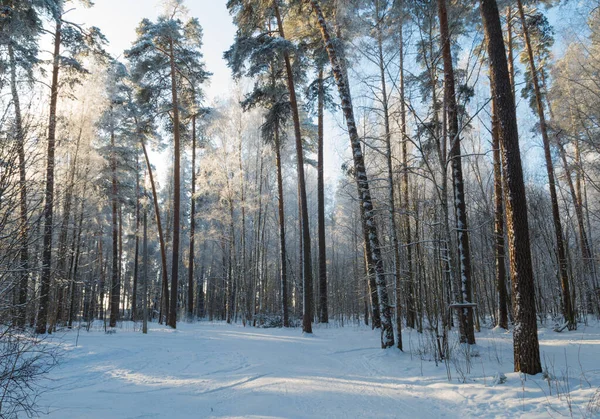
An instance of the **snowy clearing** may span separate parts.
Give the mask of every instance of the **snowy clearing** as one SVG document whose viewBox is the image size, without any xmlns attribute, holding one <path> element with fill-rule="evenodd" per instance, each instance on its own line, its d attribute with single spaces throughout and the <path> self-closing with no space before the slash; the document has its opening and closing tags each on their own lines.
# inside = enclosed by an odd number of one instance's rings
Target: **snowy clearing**
<svg viewBox="0 0 600 419">
<path fill-rule="evenodd" d="M 549 381 L 541 374 L 531 378 L 512 372 L 512 335 L 499 330 L 486 330 L 477 334 L 479 356 L 471 356 L 469 361 L 458 345 L 453 349 L 454 361 L 437 365 L 424 350 L 430 343 L 425 335 L 404 331 L 405 354 L 393 349 L 379 349 L 379 333 L 363 327 L 316 328 L 313 336 L 301 336 L 299 329 L 262 329 L 217 323 L 181 324 L 176 331 L 152 323 L 148 336 L 134 330 L 133 323 L 125 323 L 115 334 L 105 334 L 99 327 L 89 332 L 81 330 L 76 348 L 77 331 L 71 331 L 62 336 L 65 352 L 61 365 L 53 371 L 47 384 L 54 389 L 41 396 L 40 405 L 49 411 L 51 418 L 200 418 L 356 418 L 513 417 L 593 417 L 599 415 L 600 360 L 600 328 L 581 325 L 577 332 L 557 333 L 544 329 L 540 330 L 540 347 L 544 369 L 550 373 Z M 499 383 L 499 373 L 506 374 L 506 383 Z M 448 380 L 447 369 L 453 379 Z"/>
</svg>

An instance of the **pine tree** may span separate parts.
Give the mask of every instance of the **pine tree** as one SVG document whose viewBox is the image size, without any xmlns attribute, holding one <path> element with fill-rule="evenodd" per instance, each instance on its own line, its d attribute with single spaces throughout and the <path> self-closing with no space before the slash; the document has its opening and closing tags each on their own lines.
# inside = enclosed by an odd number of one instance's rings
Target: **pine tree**
<svg viewBox="0 0 600 419">
<path fill-rule="evenodd" d="M 502 163 L 505 180 L 507 201 L 505 201 L 506 211 L 509 253 L 512 278 L 514 315 L 515 325 L 513 337 L 514 341 L 514 370 L 534 375 L 542 371 L 539 350 L 535 301 L 535 294 L 529 235 L 529 228 L 525 190 L 519 146 L 515 101 L 512 89 L 498 8 L 495 0 L 480 0 L 480 8 L 486 37 L 491 73 L 491 83 L 499 122 L 498 129 L 502 152 Z"/>
<path fill-rule="evenodd" d="M 161 111 L 168 110 L 171 116 L 166 125 L 173 131 L 174 145 L 173 186 L 173 221 L 171 286 L 170 295 L 163 295 L 165 303 L 170 299 L 167 324 L 176 329 L 178 301 L 178 287 L 180 256 L 181 183 L 180 116 L 182 104 L 178 98 L 181 94 L 180 85 L 200 85 L 207 80 L 209 74 L 205 69 L 202 60 L 202 29 L 197 19 L 193 18 L 184 22 L 176 16 L 182 12 L 182 1 L 176 1 L 170 7 L 168 14 L 160 16 L 156 23 L 144 18 L 137 29 L 138 37 L 126 54 L 132 65 L 132 76 L 134 81 L 140 85 L 146 98 L 153 106 L 155 112 L 165 114 Z"/>
</svg>

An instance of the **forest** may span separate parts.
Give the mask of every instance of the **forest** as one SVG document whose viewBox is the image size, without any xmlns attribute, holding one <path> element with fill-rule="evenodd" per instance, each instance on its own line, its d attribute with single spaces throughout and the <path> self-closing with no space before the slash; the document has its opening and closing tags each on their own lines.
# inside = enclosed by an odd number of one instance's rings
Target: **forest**
<svg viewBox="0 0 600 419">
<path fill-rule="evenodd" d="M 595 251 L 600 240 L 600 4 L 595 0 L 230 0 L 204 6 L 226 8 L 235 30 L 230 47 L 221 53 L 230 73 L 230 88 L 208 96 L 214 69 L 204 52 L 214 40 L 205 36 L 201 20 L 192 14 L 193 1 L 163 0 L 155 17 L 139 20 L 130 47 L 115 54 L 101 28 L 71 18 L 74 10 L 97 7 L 89 0 L 0 0 L 0 354 L 0 414 L 36 413 L 32 384 L 50 372 L 59 357 L 48 344 L 64 334 L 102 331 L 120 338 L 123 329 L 174 331 L 202 322 L 249 329 L 281 328 L 292 337 L 340 327 L 374 329 L 379 347 L 414 353 L 414 339 L 421 339 L 430 360 L 442 364 L 453 356 L 453 348 L 476 348 L 489 329 L 505 331 L 511 340 L 511 370 L 525 377 L 547 372 L 538 336 L 568 336 L 597 323 L 600 313 L 599 258 Z"/>
</svg>

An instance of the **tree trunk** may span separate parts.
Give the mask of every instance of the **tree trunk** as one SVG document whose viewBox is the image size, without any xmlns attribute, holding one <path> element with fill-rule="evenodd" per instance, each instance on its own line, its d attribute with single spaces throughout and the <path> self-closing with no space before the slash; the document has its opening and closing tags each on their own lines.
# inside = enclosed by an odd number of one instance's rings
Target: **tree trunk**
<svg viewBox="0 0 600 419">
<path fill-rule="evenodd" d="M 381 340 L 382 348 L 394 346 L 394 336 L 385 278 L 385 274 L 378 235 L 374 217 L 374 210 L 363 155 L 354 117 L 354 113 L 351 98 L 350 90 L 343 73 L 338 56 L 330 36 L 328 28 L 318 1 L 314 0 L 307 0 L 317 17 L 322 38 L 328 54 L 342 103 L 342 108 L 346 121 L 351 144 L 354 166 L 354 173 L 359 192 L 359 203 L 364 210 L 362 222 L 365 242 L 370 244 L 368 255 L 369 265 L 373 266 L 381 314 L 382 331 Z"/>
<path fill-rule="evenodd" d="M 515 103 L 511 85 L 498 8 L 495 0 L 480 0 L 480 9 L 484 26 L 491 72 L 491 84 L 494 97 L 496 101 L 500 142 L 502 147 L 502 159 L 507 188 L 505 204 L 506 209 L 509 254 L 512 278 L 515 327 L 514 332 L 514 370 L 534 375 L 542 371 L 540 359 L 537 331 L 534 281 L 530 245 L 526 197 L 520 153 Z"/>
<path fill-rule="evenodd" d="M 194 274 L 195 240 L 195 211 L 196 197 L 195 198 L 196 183 L 196 115 L 193 115 L 192 120 L 192 168 L 191 191 L 190 223 L 189 242 L 188 277 L 188 288 L 187 307 L 188 319 L 190 322 L 193 318 L 194 312 Z"/>
<path fill-rule="evenodd" d="M 508 330 L 508 299 L 506 285 L 505 251 L 504 234 L 504 217 L 502 176 L 500 142 L 497 110 L 494 97 L 492 95 L 492 140 L 493 156 L 494 178 L 494 236 L 495 268 L 496 284 L 498 296 L 498 314 L 497 325 L 503 329 Z"/>
<path fill-rule="evenodd" d="M 384 122 L 384 136 L 388 183 L 388 215 L 390 226 L 390 233 L 393 251 L 393 273 L 392 282 L 395 286 L 396 318 L 397 342 L 397 347 L 402 351 L 402 321 L 401 300 L 400 295 L 401 291 L 400 286 L 401 268 L 400 253 L 396 222 L 395 195 L 394 191 L 392 153 L 390 121 L 388 97 L 385 70 L 385 66 L 383 48 L 383 35 L 381 25 L 381 18 L 379 12 L 379 0 L 376 1 L 377 21 L 376 27 L 377 33 L 378 63 L 380 72 L 381 94 Z"/>
<path fill-rule="evenodd" d="M 460 292 L 456 292 L 461 303 L 472 303 L 471 261 L 468 229 L 461 158 L 460 135 L 458 116 L 458 106 L 456 100 L 454 75 L 451 51 L 451 44 L 446 5 L 446 0 L 438 0 L 438 8 L 444 68 L 444 79 L 446 112 L 448 119 L 448 134 L 450 142 L 450 161 L 452 169 L 452 174 L 454 197 L 454 205 L 458 247 L 460 274 Z M 459 311 L 461 342 L 475 345 L 475 340 L 473 320 L 473 311 L 470 307 Z"/>
<path fill-rule="evenodd" d="M 111 309 L 109 326 L 115 328 L 119 313 L 120 290 L 119 271 L 119 257 L 118 240 L 119 236 L 117 208 L 118 204 L 117 199 L 117 183 L 116 164 L 115 141 L 114 130 L 111 134 L 111 148 L 112 146 L 111 157 L 112 185 L 112 275 L 110 299 L 110 311 Z"/>
<path fill-rule="evenodd" d="M 562 292 L 562 305 L 564 320 L 567 323 L 569 330 L 575 330 L 577 326 L 572 299 L 569 288 L 568 264 L 562 230 L 562 223 L 560 217 L 556 187 L 555 177 L 546 122 L 539 81 L 528 29 L 523 6 L 521 0 L 517 0 L 528 57 L 531 76 L 535 94 L 536 102 L 544 148 L 544 152 L 550 192 L 554 229 L 556 242 L 560 281 Z"/>
<path fill-rule="evenodd" d="M 143 139 L 140 139 L 146 163 L 151 186 L 156 220 L 160 246 L 162 271 L 162 289 L 164 312 L 169 313 L 168 283 L 166 252 L 165 243 L 164 239 L 157 193 L 151 166 L 145 143 Z M 162 318 L 158 320 L 162 324 Z"/>
<path fill-rule="evenodd" d="M 278 202 L 278 209 L 280 256 L 280 279 L 281 301 L 281 305 L 283 324 L 284 327 L 289 327 L 288 291 L 287 288 L 287 254 L 286 249 L 285 226 L 284 203 L 283 183 L 281 159 L 281 148 L 278 125 L 275 129 L 275 153 L 277 176 Z"/>
<path fill-rule="evenodd" d="M 8 46 L 10 65 L 10 84 L 13 103 L 15 110 L 15 136 L 17 144 L 19 163 L 19 186 L 20 200 L 19 213 L 20 231 L 19 268 L 18 303 L 16 323 L 19 328 L 25 327 L 26 319 L 27 298 L 29 274 L 29 264 L 27 198 L 26 169 L 25 146 L 25 135 L 23 126 L 19 94 L 17 89 L 16 70 L 16 63 L 13 46 L 9 41 Z"/>
<path fill-rule="evenodd" d="M 55 146 L 56 132 L 56 115 L 58 96 L 58 80 L 60 64 L 61 28 L 62 21 L 57 17 L 54 39 L 53 63 L 48 133 L 47 156 L 46 185 L 45 190 L 45 202 L 43 211 L 44 221 L 43 246 L 40 296 L 36 329 L 36 333 L 41 334 L 46 333 L 49 301 L 49 295 L 51 279 L 53 222 L 54 184 Z"/>
<path fill-rule="evenodd" d="M 131 311 L 131 321 L 137 321 L 137 314 L 138 307 L 137 303 L 138 293 L 137 294 L 139 271 L 139 246 L 140 238 L 139 236 L 140 224 L 140 171 L 139 156 L 136 154 L 136 206 L 135 204 L 136 212 L 135 237 L 134 266 L 132 292 Z"/>
<path fill-rule="evenodd" d="M 178 275 L 180 260 L 180 230 L 181 226 L 180 217 L 180 176 L 181 174 L 180 163 L 181 158 L 180 151 L 179 111 L 174 50 L 173 40 L 170 40 L 170 45 L 169 55 L 171 70 L 171 86 L 173 113 L 174 147 L 174 164 L 173 187 L 174 191 L 173 200 L 173 221 L 172 264 L 170 307 L 168 318 L 168 323 L 172 328 L 176 328 L 178 301 Z"/>
<path fill-rule="evenodd" d="M 302 239 L 303 283 L 303 324 L 302 328 L 304 333 L 312 333 L 313 303 L 313 287 L 311 253 L 311 244 L 308 211 L 306 188 L 305 182 L 303 149 L 299 113 L 295 89 L 293 73 L 289 52 L 286 50 L 283 55 L 285 63 L 288 89 L 293 120 L 296 147 L 298 178 L 299 195 L 301 214 L 300 218 L 302 227 L 301 232 Z M 277 21 L 279 34 L 282 39 L 286 39 L 277 1 L 273 0 L 273 7 Z"/>
<path fill-rule="evenodd" d="M 399 30 L 399 57 L 400 61 L 399 66 L 400 111 L 402 158 L 402 181 L 401 185 L 402 195 L 401 203 L 402 207 L 402 224 L 404 231 L 404 244 L 407 254 L 407 271 L 405 277 L 406 288 L 405 289 L 407 310 L 406 311 L 406 317 L 407 327 L 415 328 L 416 311 L 414 297 L 413 254 L 411 228 L 409 213 L 408 145 L 408 138 L 406 124 L 405 90 L 404 67 L 404 53 L 403 34 L 404 18 L 401 17 Z M 396 304 L 401 303 L 397 300 Z"/>
<path fill-rule="evenodd" d="M 324 160 L 323 153 L 324 131 L 324 92 L 323 69 L 319 67 L 318 78 L 318 131 L 317 154 L 317 189 L 318 211 L 318 238 L 319 292 L 319 323 L 328 323 L 329 318 L 328 313 L 327 274 L 326 244 L 325 233 L 325 211 L 324 188 Z"/>
</svg>

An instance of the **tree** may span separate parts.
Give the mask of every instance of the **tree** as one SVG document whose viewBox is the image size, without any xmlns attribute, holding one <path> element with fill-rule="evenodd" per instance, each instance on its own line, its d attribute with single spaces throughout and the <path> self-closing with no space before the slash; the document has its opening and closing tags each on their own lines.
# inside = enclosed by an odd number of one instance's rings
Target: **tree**
<svg viewBox="0 0 600 419">
<path fill-rule="evenodd" d="M 182 11 L 182 1 L 177 1 L 170 6 L 169 14 L 161 15 L 155 23 L 144 18 L 137 29 L 138 36 L 133 46 L 125 54 L 132 63 L 132 74 L 134 81 L 142 87 L 143 93 L 153 105 L 156 112 L 165 115 L 164 110 L 170 110 L 171 114 L 167 124 L 173 131 L 174 145 L 173 184 L 173 226 L 172 248 L 171 285 L 170 297 L 164 294 L 165 303 L 170 298 L 167 324 L 176 329 L 178 298 L 178 283 L 180 259 L 180 234 L 181 200 L 180 195 L 181 191 L 180 112 L 181 104 L 179 100 L 180 90 L 178 86 L 185 85 L 199 85 L 208 79 L 209 74 L 204 68 L 201 51 L 202 43 L 202 29 L 197 19 L 193 18 L 184 22 L 177 17 Z"/>
<path fill-rule="evenodd" d="M 438 12 L 440 23 L 440 28 L 444 69 L 444 94 L 448 124 L 448 135 L 450 142 L 450 158 L 452 170 L 456 227 L 457 232 L 460 275 L 460 292 L 455 293 L 459 296 L 459 302 L 468 304 L 472 302 L 471 263 L 469 239 L 464 191 L 464 184 L 461 159 L 461 145 L 460 138 L 461 134 L 459 124 L 458 107 L 456 98 L 454 73 L 451 49 L 451 43 L 446 4 L 446 0 L 438 0 Z M 461 341 L 475 344 L 472 308 L 462 308 L 460 312 Z"/>
<path fill-rule="evenodd" d="M 54 29 L 53 38 L 52 69 L 48 132 L 46 182 L 45 190 L 43 248 L 40 297 L 38 311 L 36 333 L 41 334 L 46 333 L 47 328 L 49 296 L 51 280 L 54 196 L 54 175 L 57 119 L 56 113 L 60 87 L 59 74 L 62 69 L 66 76 L 64 82 L 76 83 L 78 75 L 86 71 L 78 59 L 85 54 L 96 53 L 103 54 L 102 45 L 106 40 L 98 29 L 93 27 L 86 30 L 82 27 L 63 20 L 63 14 L 67 0 L 56 1 L 56 6 L 53 11 Z"/>
<path fill-rule="evenodd" d="M 354 175 L 359 191 L 359 203 L 364 210 L 362 220 L 364 240 L 370 244 L 370 251 L 367 255 L 368 265 L 374 269 L 381 313 L 382 329 L 381 340 L 382 348 L 394 346 L 394 338 L 390 307 L 388 301 L 383 263 L 377 230 L 374 218 L 374 210 L 362 151 L 355 121 L 350 90 L 340 64 L 340 60 L 333 42 L 318 0 L 307 0 L 317 18 L 323 41 L 328 54 L 341 100 L 343 113 L 345 117 L 351 144 L 354 166 Z"/>
<path fill-rule="evenodd" d="M 534 375 L 542 371 L 538 344 L 533 274 L 529 236 L 529 230 L 525 191 L 520 153 L 515 103 L 511 85 L 498 8 L 495 0 L 480 0 L 480 7 L 487 43 L 488 56 L 490 64 L 491 82 L 499 123 L 499 136 L 502 149 L 502 166 L 506 181 L 506 196 L 505 207 L 506 211 L 509 253 L 512 280 L 515 326 L 513 335 L 514 343 L 514 370 Z"/>
<path fill-rule="evenodd" d="M 562 293 L 562 304 L 564 320 L 570 330 L 575 330 L 577 326 L 571 294 L 569 287 L 568 264 L 559 209 L 554 168 L 551 152 L 542 94 L 538 74 L 538 68 L 536 64 L 530 34 L 530 22 L 526 19 L 522 1 L 517 0 L 518 8 L 522 26 L 526 50 L 527 61 L 529 66 L 528 79 L 530 85 L 533 89 L 535 101 L 543 143 L 545 160 L 550 192 L 553 219 L 559 270 L 559 274 Z M 545 42 L 546 44 L 541 46 L 542 49 L 548 49 L 552 43 L 549 39 L 548 28 L 541 27 L 538 36 L 539 43 Z M 544 16 L 537 15 L 533 18 L 544 20 Z"/>
</svg>

